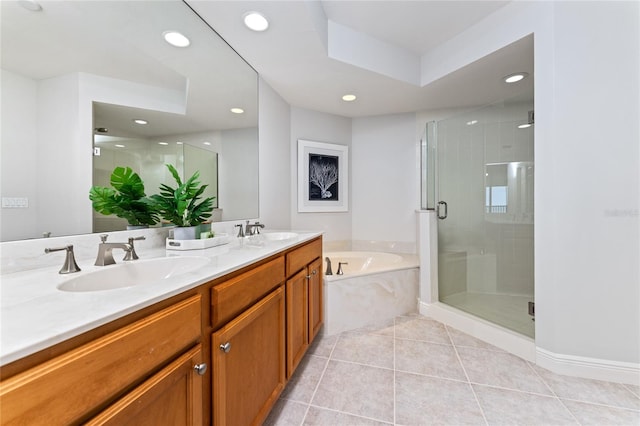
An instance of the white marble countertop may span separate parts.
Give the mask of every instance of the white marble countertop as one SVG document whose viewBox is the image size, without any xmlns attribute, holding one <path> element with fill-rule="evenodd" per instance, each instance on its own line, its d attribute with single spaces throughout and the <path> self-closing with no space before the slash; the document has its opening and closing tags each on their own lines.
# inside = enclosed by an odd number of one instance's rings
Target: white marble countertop
<svg viewBox="0 0 640 426">
<path fill-rule="evenodd" d="M 229 244 L 202 250 L 171 251 L 160 248 L 137 250 L 141 260 L 169 256 L 205 256 L 210 261 L 203 267 L 157 283 L 149 283 L 118 289 L 88 292 L 71 292 L 58 290 L 58 286 L 66 281 L 102 268 L 113 268 L 119 265 L 102 267 L 94 266 L 92 260 L 78 261 L 81 272 L 65 275 L 58 274 L 59 267 L 51 267 L 3 275 L 0 287 L 0 365 L 4 365 L 83 333 L 97 327 L 239 269 L 289 248 L 320 236 L 320 232 L 297 232 L 297 236 L 291 239 L 279 241 L 252 241 L 233 238 Z M 116 251 L 116 261 L 121 264 L 120 253 Z"/>
</svg>

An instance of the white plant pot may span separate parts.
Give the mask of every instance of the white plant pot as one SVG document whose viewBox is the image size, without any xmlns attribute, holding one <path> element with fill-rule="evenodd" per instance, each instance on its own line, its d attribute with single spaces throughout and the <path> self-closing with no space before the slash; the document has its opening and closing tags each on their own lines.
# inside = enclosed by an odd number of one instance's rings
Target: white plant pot
<svg viewBox="0 0 640 426">
<path fill-rule="evenodd" d="M 199 234 L 199 227 L 197 224 L 196 226 L 184 227 L 177 227 L 173 229 L 173 240 L 194 240 L 198 238 Z"/>
</svg>

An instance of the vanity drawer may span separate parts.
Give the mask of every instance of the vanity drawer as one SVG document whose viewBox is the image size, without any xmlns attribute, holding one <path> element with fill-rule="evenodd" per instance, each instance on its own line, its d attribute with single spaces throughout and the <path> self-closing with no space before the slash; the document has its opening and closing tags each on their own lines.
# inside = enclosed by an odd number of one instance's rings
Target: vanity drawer
<svg viewBox="0 0 640 426">
<path fill-rule="evenodd" d="M 284 282 L 284 258 L 281 256 L 273 260 L 238 276 L 213 287 L 211 290 L 211 322 L 213 327 L 216 328 L 223 325 L 232 319 L 259 300 L 280 284 Z"/>
<path fill-rule="evenodd" d="M 196 295 L 57 357 L 6 380 L 0 383 L 1 417 L 3 424 L 68 424 L 80 421 L 106 403 L 112 401 L 132 385 L 139 382 L 198 340 L 201 334 L 201 297 Z"/>
<path fill-rule="evenodd" d="M 307 244 L 286 254 L 286 276 L 289 277 L 320 256 L 322 252 L 322 240 L 319 238 Z"/>
</svg>

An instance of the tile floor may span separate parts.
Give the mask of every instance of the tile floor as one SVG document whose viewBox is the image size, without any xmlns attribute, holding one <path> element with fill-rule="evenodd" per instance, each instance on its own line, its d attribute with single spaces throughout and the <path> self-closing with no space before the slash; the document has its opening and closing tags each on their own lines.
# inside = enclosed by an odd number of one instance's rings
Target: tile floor
<svg viewBox="0 0 640 426">
<path fill-rule="evenodd" d="M 266 425 L 486 425 L 519 425 L 640 425 L 640 385 L 625 385 L 556 375 L 441 323 L 418 315 L 397 317 L 391 324 L 316 339 L 266 421 Z"/>
</svg>

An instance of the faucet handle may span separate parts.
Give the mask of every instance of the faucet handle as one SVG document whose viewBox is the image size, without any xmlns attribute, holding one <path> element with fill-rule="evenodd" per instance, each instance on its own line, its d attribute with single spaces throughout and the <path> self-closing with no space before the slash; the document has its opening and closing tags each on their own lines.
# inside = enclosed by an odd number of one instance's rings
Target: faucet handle
<svg viewBox="0 0 640 426">
<path fill-rule="evenodd" d="M 108 236 L 108 234 L 101 234 L 100 237 L 102 243 L 106 243 Z"/>
<path fill-rule="evenodd" d="M 147 239 L 143 236 L 139 236 L 137 237 L 129 237 L 128 240 L 128 244 L 130 245 L 131 249 L 127 251 L 125 251 L 125 256 L 122 261 L 138 260 L 139 258 L 135 250 L 134 241 L 145 240 Z"/>
<path fill-rule="evenodd" d="M 242 224 L 238 224 L 233 227 L 235 227 L 239 228 L 237 236 L 239 238 L 244 238 L 245 236 L 244 229 Z"/>
<path fill-rule="evenodd" d="M 73 245 L 67 245 L 67 246 L 55 248 L 45 248 L 44 252 L 49 253 L 59 251 L 66 250 L 66 255 L 64 263 L 61 269 L 60 268 L 59 274 L 65 274 L 77 272 L 81 271 L 76 262 L 74 256 Z"/>
</svg>

